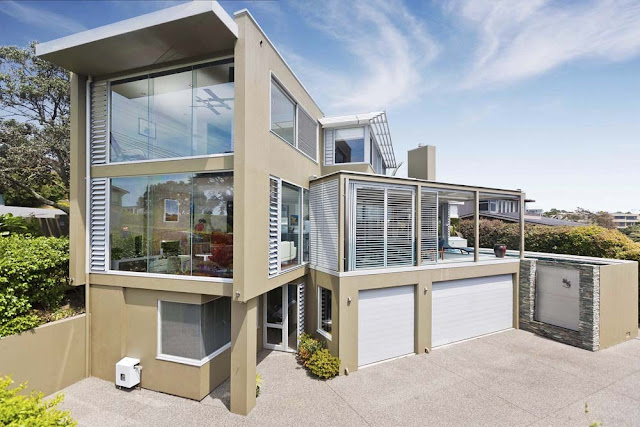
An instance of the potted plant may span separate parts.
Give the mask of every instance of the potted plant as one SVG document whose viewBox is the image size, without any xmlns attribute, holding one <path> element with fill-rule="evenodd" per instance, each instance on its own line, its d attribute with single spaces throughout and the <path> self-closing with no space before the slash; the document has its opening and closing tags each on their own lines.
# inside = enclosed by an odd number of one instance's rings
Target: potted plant
<svg viewBox="0 0 640 427">
<path fill-rule="evenodd" d="M 507 248 L 505 244 L 497 243 L 499 244 L 495 244 L 493 249 L 494 251 L 495 256 L 499 258 L 504 258 L 506 251 Z"/>
</svg>

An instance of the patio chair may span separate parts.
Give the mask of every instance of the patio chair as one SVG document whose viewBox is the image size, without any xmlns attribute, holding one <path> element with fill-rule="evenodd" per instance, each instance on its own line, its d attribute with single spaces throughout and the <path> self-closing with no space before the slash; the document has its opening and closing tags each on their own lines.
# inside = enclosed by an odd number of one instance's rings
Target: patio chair
<svg viewBox="0 0 640 427">
<path fill-rule="evenodd" d="M 474 254 L 474 248 L 468 247 L 452 247 L 446 242 L 444 238 L 439 238 L 438 243 L 439 251 L 441 255 L 441 259 L 444 259 L 444 252 L 447 251 L 452 252 L 459 251 L 463 255 Z"/>
<path fill-rule="evenodd" d="M 145 160 L 147 158 L 142 150 L 138 148 L 127 149 L 123 149 L 119 144 L 115 137 L 110 133 L 110 144 L 113 151 L 114 156 L 117 161 L 122 161 Z"/>
</svg>

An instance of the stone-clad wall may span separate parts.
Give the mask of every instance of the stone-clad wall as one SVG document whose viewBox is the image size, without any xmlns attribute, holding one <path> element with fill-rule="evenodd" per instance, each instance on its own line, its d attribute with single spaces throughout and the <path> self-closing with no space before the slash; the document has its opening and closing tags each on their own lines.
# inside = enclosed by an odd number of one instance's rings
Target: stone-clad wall
<svg viewBox="0 0 640 427">
<path fill-rule="evenodd" d="M 598 266 L 559 261 L 530 259 L 523 259 L 520 264 L 519 300 L 520 310 L 520 328 L 554 340 L 596 352 L 599 348 L 599 270 Z M 537 266 L 546 265 L 579 270 L 579 313 L 580 319 L 579 330 L 576 331 L 534 320 L 535 308 L 535 298 L 536 274 Z"/>
</svg>

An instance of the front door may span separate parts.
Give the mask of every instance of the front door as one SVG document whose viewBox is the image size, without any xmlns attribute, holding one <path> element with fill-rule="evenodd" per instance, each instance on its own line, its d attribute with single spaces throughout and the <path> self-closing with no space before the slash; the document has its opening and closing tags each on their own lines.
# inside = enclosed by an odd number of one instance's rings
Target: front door
<svg viewBox="0 0 640 427">
<path fill-rule="evenodd" d="M 302 299 L 303 284 L 288 284 L 275 288 L 267 293 L 264 299 L 263 332 L 263 342 L 265 348 L 283 351 L 296 352 L 298 344 L 298 337 L 300 332 L 299 323 L 301 316 L 301 306 L 300 302 Z"/>
</svg>

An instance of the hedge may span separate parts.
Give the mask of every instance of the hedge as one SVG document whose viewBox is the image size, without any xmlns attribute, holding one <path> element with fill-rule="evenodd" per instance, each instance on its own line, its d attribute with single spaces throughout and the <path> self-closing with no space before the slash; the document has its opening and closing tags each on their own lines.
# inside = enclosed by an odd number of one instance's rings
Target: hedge
<svg viewBox="0 0 640 427">
<path fill-rule="evenodd" d="M 62 301 L 68 282 L 69 242 L 68 238 L 41 237 L 32 237 L 27 235 L 13 234 L 7 237 L 0 237 L 0 327 L 4 325 L 11 320 L 28 314 L 32 308 L 56 309 Z"/>
<path fill-rule="evenodd" d="M 640 260 L 640 245 L 618 231 L 596 226 L 563 227 L 557 227 L 529 224 L 525 224 L 525 249 L 528 251 L 548 253 L 566 254 L 595 257 Z M 507 249 L 520 250 L 520 228 L 518 223 L 507 223 L 502 221 L 481 219 L 479 225 L 480 247 L 491 248 L 497 243 L 505 244 Z M 469 246 L 474 246 L 473 220 L 461 220 L 457 230 L 467 239 Z"/>
</svg>

